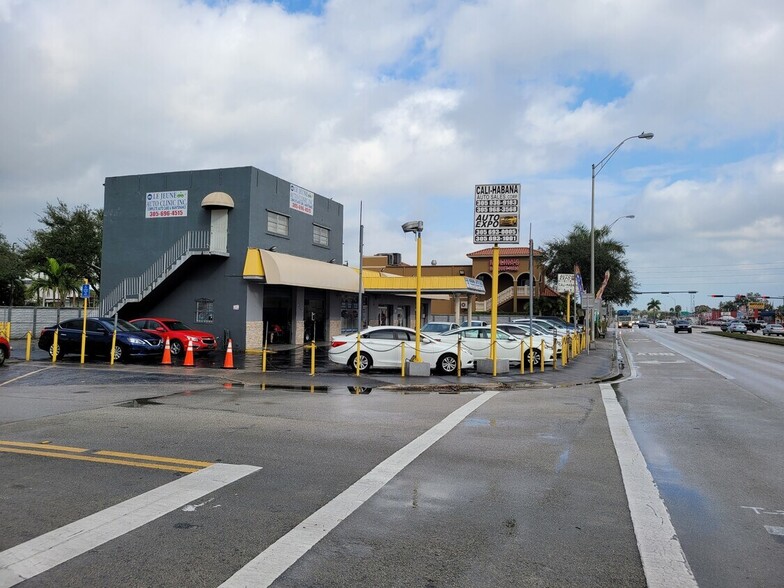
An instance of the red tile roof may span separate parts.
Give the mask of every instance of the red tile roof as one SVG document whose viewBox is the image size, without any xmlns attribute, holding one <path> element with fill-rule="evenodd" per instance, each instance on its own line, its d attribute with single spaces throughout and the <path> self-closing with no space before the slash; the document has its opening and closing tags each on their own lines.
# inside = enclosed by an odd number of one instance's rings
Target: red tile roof
<svg viewBox="0 0 784 588">
<path fill-rule="evenodd" d="M 507 257 L 529 257 L 529 247 L 500 247 L 500 256 Z M 467 257 L 471 258 L 492 257 L 493 253 L 493 247 L 483 249 L 467 254 Z M 541 256 L 543 252 L 534 248 L 533 252 L 534 256 Z"/>
</svg>

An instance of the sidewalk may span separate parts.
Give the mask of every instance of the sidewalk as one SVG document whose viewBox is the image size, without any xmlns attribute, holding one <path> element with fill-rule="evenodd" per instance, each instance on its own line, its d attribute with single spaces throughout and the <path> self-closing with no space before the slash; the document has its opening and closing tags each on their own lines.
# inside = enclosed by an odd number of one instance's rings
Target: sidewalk
<svg viewBox="0 0 784 588">
<path fill-rule="evenodd" d="M 467 370 L 461 377 L 432 375 L 428 377 L 402 377 L 399 372 L 376 372 L 357 376 L 348 370 L 317 370 L 313 377 L 306 373 L 283 370 L 263 372 L 259 369 L 245 368 L 226 371 L 228 380 L 247 386 L 260 386 L 266 388 L 312 387 L 316 390 L 346 388 L 359 393 L 375 389 L 399 389 L 428 391 L 457 392 L 462 390 L 548 388 L 592 383 L 614 379 L 623 371 L 623 364 L 619 361 L 614 336 L 594 341 L 590 352 L 584 352 L 563 366 L 559 362 L 556 371 L 548 365 L 542 373 L 538 369 L 533 373 L 520 374 L 518 366 L 511 368 L 509 373 L 495 376 L 477 373 L 473 370 Z M 216 370 L 204 370 L 213 375 Z"/>
</svg>

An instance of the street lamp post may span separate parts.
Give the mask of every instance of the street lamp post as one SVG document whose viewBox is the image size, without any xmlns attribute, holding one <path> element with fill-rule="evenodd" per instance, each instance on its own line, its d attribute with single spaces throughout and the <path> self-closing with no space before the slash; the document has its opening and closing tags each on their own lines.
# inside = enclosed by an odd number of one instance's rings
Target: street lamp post
<svg viewBox="0 0 784 588">
<path fill-rule="evenodd" d="M 416 308 L 415 329 L 415 353 L 413 361 L 418 364 L 422 361 L 420 352 L 421 344 L 420 338 L 421 326 L 421 285 L 422 269 L 421 234 L 423 230 L 423 221 L 408 221 L 401 226 L 404 233 L 412 232 L 416 234 L 417 242 L 416 300 L 415 304 Z"/>
<path fill-rule="evenodd" d="M 627 216 L 622 216 L 617 218 L 611 223 L 608 226 L 608 231 L 612 228 L 615 223 L 622 219 L 634 219 L 636 215 L 625 215 Z"/>
<path fill-rule="evenodd" d="M 626 141 L 636 138 L 649 140 L 653 138 L 654 134 L 650 132 L 642 132 L 641 134 L 628 137 L 622 141 L 603 158 L 597 163 L 592 165 L 592 184 L 591 207 L 591 227 L 590 238 L 591 242 L 590 263 L 590 281 L 592 301 L 590 323 L 591 327 L 590 340 L 595 340 L 595 328 L 594 317 L 595 301 L 594 297 L 596 292 L 595 287 L 595 178 L 609 161 Z"/>
</svg>

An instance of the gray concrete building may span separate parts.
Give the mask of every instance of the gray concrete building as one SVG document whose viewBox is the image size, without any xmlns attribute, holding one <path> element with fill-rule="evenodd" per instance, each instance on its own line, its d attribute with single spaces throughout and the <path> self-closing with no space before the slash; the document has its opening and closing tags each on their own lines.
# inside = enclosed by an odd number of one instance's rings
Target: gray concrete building
<svg viewBox="0 0 784 588">
<path fill-rule="evenodd" d="M 322 341 L 340 329 L 341 316 L 351 292 L 356 299 L 356 272 L 342 265 L 343 227 L 343 206 L 335 201 L 253 167 L 146 174 L 106 178 L 104 197 L 104 236 L 101 275 L 101 314 L 126 318 L 153 316 L 174 317 L 217 336 L 224 345 L 229 337 L 238 349 L 262 347 L 264 325 L 280 327 L 276 342 L 303 342 L 306 333 Z M 258 258 L 262 251 L 266 272 L 246 268 L 249 256 Z M 274 275 L 269 271 L 274 265 L 286 269 Z M 318 277 L 331 276 L 329 281 Z"/>
</svg>

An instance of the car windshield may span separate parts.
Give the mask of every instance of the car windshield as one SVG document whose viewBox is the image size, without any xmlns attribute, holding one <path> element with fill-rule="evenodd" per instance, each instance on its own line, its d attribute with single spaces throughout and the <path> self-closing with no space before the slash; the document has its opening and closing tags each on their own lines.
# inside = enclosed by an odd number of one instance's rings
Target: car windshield
<svg viewBox="0 0 784 588">
<path fill-rule="evenodd" d="M 440 333 L 448 331 L 453 326 L 448 323 L 427 323 L 421 330 L 421 332 L 431 332 Z"/>
<path fill-rule="evenodd" d="M 171 321 L 160 321 L 169 329 L 175 331 L 187 331 L 193 329 L 181 321 L 173 320 Z"/>
<path fill-rule="evenodd" d="M 117 330 L 125 332 L 140 332 L 143 330 L 138 327 L 122 319 L 117 319 Z M 113 330 L 114 326 L 114 321 L 110 320 L 102 321 L 102 322 L 109 330 Z"/>
</svg>

